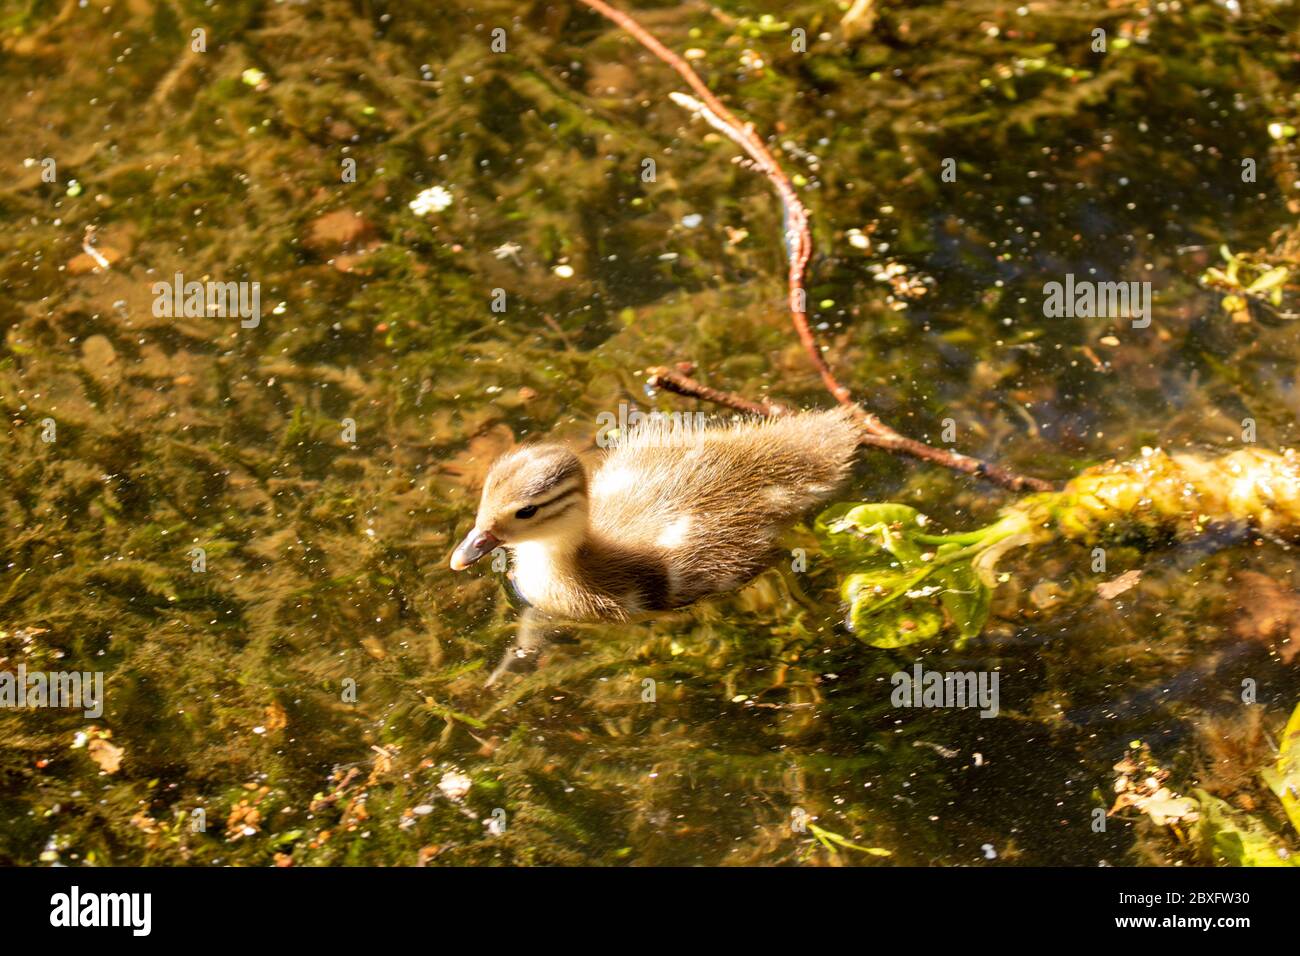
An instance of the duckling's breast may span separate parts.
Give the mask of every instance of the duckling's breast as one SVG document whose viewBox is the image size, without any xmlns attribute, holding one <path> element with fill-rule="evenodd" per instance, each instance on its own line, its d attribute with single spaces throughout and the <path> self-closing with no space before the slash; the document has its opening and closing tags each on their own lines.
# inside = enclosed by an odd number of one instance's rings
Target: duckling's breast
<svg viewBox="0 0 1300 956">
<path fill-rule="evenodd" d="M 549 549 L 540 543 L 532 542 L 522 542 L 514 546 L 514 558 L 510 579 L 517 594 L 525 602 L 542 610 L 548 610 L 548 605 L 552 605 L 551 595 L 558 585 L 556 580 L 557 570 Z"/>
</svg>

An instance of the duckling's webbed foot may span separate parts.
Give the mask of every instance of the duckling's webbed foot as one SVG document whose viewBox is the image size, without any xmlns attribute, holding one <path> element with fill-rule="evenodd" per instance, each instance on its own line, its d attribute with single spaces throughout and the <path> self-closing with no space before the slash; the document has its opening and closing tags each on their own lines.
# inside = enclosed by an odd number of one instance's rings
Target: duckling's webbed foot
<svg viewBox="0 0 1300 956">
<path fill-rule="evenodd" d="M 507 649 L 499 664 L 489 677 L 485 686 L 491 686 L 508 673 L 522 674 L 536 670 L 541 653 L 554 639 L 558 631 L 548 619 L 532 608 L 525 608 L 521 614 L 516 639 Z"/>
</svg>

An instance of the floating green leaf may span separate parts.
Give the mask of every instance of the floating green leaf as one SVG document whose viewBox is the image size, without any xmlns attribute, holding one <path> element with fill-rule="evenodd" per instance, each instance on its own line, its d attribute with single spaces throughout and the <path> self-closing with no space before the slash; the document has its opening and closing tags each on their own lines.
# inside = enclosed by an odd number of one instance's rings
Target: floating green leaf
<svg viewBox="0 0 1300 956">
<path fill-rule="evenodd" d="M 841 595 L 848 607 L 847 626 L 860 639 L 874 647 L 897 648 L 934 638 L 947 627 L 956 632 L 958 644 L 978 634 L 987 620 L 990 592 L 968 562 L 980 552 L 984 538 L 997 538 L 992 528 L 966 535 L 940 536 L 925 534 L 926 518 L 910 506 L 891 503 L 856 504 L 844 503 L 830 507 L 814 524 L 826 548 L 848 571 L 841 584 Z"/>
<path fill-rule="evenodd" d="M 980 634 L 989 616 L 991 601 L 991 589 L 981 581 L 976 570 L 970 564 L 954 564 L 942 569 L 939 576 L 944 583 L 939 595 L 941 604 L 947 614 L 949 623 L 958 633 L 957 647 Z"/>
<path fill-rule="evenodd" d="M 925 518 L 915 509 L 904 505 L 888 503 L 841 503 L 832 506 L 822 513 L 814 526 L 835 557 L 856 560 L 882 548 L 909 566 L 919 563 L 921 552 L 910 537 L 923 528 Z"/>
<path fill-rule="evenodd" d="M 943 627 L 943 615 L 933 602 L 927 600 L 929 589 L 916 588 L 928 572 L 892 572 L 887 570 L 862 572 L 848 575 L 841 586 L 841 593 L 849 607 L 847 622 L 849 629 L 870 646 L 885 648 L 901 647 L 936 637 Z"/>
</svg>

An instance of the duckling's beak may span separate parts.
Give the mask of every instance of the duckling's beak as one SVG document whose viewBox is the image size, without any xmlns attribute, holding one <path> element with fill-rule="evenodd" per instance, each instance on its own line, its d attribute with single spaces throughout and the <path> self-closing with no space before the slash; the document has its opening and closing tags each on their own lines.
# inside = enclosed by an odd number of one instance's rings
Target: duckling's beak
<svg viewBox="0 0 1300 956">
<path fill-rule="evenodd" d="M 459 571 L 464 569 L 495 549 L 502 542 L 489 532 L 474 528 L 456 549 L 450 560 L 450 567 L 454 570 Z"/>
</svg>

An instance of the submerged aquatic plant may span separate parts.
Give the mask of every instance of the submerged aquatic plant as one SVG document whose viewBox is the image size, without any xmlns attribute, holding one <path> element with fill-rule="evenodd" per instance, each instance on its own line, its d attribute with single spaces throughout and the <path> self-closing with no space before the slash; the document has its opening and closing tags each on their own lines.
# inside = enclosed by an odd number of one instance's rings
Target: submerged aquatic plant
<svg viewBox="0 0 1300 956">
<path fill-rule="evenodd" d="M 1300 855 L 1294 851 L 1295 839 L 1300 831 L 1300 706 L 1296 705 L 1278 743 L 1276 763 L 1260 768 L 1258 776 L 1279 802 L 1292 831 L 1287 833 L 1284 825 L 1267 806 L 1260 805 L 1247 794 L 1234 794 L 1231 803 L 1200 788 L 1193 792 L 1199 804 L 1199 825 L 1192 834 L 1203 856 L 1216 863 L 1239 866 L 1260 867 L 1300 866 Z"/>
<path fill-rule="evenodd" d="M 1137 460 L 1109 463 L 1085 470 L 1059 491 L 1036 494 L 1005 508 L 996 522 L 968 533 L 930 534 L 926 517 L 905 504 L 836 504 L 821 514 L 815 526 L 830 554 L 851 569 L 841 582 L 841 595 L 848 604 L 848 627 L 862 639 L 876 647 L 900 647 L 937 636 L 946 625 L 956 631 L 958 645 L 979 634 L 988 616 L 990 592 L 997 584 L 996 564 L 1008 551 L 1061 539 L 1084 545 L 1133 545 L 1149 547 L 1198 535 L 1215 526 L 1244 525 L 1261 533 L 1292 537 L 1300 535 L 1300 458 L 1294 450 L 1243 449 L 1217 457 L 1146 448 Z"/>
<path fill-rule="evenodd" d="M 1202 285 L 1225 294 L 1220 305 L 1235 321 L 1250 322 L 1249 304 L 1253 302 L 1266 308 L 1279 318 L 1291 319 L 1300 317 L 1300 313 L 1283 309 L 1284 297 L 1287 289 L 1293 286 L 1292 280 L 1294 271 L 1293 265 L 1276 263 L 1255 255 L 1233 252 L 1224 244 L 1219 251 L 1226 265 L 1222 268 L 1208 267 L 1201 278 Z"/>
<path fill-rule="evenodd" d="M 1171 771 L 1157 763 L 1148 744 L 1134 740 L 1114 770 L 1119 774 L 1113 787 L 1117 799 L 1107 816 L 1116 816 L 1130 810 L 1140 811 L 1138 818 L 1172 836 L 1179 846 L 1186 847 L 1210 863 L 1250 867 L 1300 867 L 1300 855 L 1293 850 L 1295 834 L 1288 834 L 1270 807 L 1260 803 L 1245 789 L 1219 787 L 1217 795 L 1204 786 L 1193 788 L 1190 796 L 1181 796 L 1170 788 Z M 1266 767 L 1259 774 L 1282 803 L 1295 829 L 1294 805 L 1295 777 L 1287 784 L 1285 773 L 1294 774 L 1295 742 L 1300 730 L 1300 706 L 1295 708 L 1279 749 L 1277 767 Z"/>
</svg>

